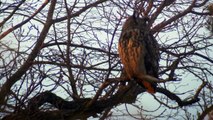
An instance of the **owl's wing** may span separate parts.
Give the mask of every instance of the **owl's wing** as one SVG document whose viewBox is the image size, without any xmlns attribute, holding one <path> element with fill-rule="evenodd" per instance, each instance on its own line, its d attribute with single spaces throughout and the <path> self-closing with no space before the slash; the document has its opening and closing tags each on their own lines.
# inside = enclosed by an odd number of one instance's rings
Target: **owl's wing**
<svg viewBox="0 0 213 120">
<path fill-rule="evenodd" d="M 156 40 L 152 34 L 148 34 L 145 39 L 147 40 L 145 40 L 146 44 L 146 52 L 147 50 L 145 57 L 145 65 L 147 73 L 147 74 L 156 78 L 158 78 L 159 62 L 160 55 L 159 54 L 159 46 Z"/>
<path fill-rule="evenodd" d="M 146 51 L 147 51 L 144 59 L 145 65 L 146 70 L 147 74 L 158 79 L 159 63 L 159 57 L 160 59 L 159 52 L 159 46 L 156 40 L 152 34 L 150 34 L 144 37 L 147 37 L 145 38 L 146 40 L 145 39 L 146 45 Z M 157 85 L 157 83 L 150 83 L 152 88 L 150 88 L 150 91 L 154 90 L 154 93 Z"/>
</svg>

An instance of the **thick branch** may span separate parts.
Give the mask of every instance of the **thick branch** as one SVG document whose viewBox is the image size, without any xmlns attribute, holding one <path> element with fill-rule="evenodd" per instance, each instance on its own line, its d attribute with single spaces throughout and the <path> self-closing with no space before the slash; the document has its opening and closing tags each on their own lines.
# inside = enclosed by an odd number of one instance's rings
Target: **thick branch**
<svg viewBox="0 0 213 120">
<path fill-rule="evenodd" d="M 161 88 L 157 88 L 156 91 L 165 95 L 172 100 L 175 100 L 177 102 L 180 107 L 186 106 L 190 105 L 199 101 L 199 98 L 195 98 L 195 97 L 188 101 L 184 101 L 179 98 L 181 97 L 179 97 L 175 94 L 166 89 Z"/>
<path fill-rule="evenodd" d="M 104 110 L 112 107 L 122 103 L 134 103 L 139 93 L 144 92 L 144 90 L 139 87 L 134 87 L 132 83 L 128 83 L 130 84 L 126 86 L 120 85 L 119 89 L 116 94 L 115 94 L 109 98 L 105 99 L 98 100 L 90 105 L 92 99 L 88 98 L 81 98 L 77 100 L 73 101 L 65 101 L 65 100 L 50 92 L 44 92 L 30 99 L 27 109 L 23 110 L 16 114 L 12 114 L 5 117 L 5 119 L 17 118 L 18 117 L 22 116 L 26 118 L 26 116 L 30 117 L 34 116 L 34 119 L 36 119 L 35 117 L 39 116 L 41 118 L 50 119 L 54 120 L 63 118 L 70 119 L 84 119 L 92 116 L 96 116 L 98 112 L 99 113 L 103 112 Z M 55 107 L 59 109 L 60 110 L 44 112 L 38 110 L 38 108 L 46 102 L 51 104 Z"/>
<path fill-rule="evenodd" d="M 42 112 L 38 110 L 40 106 L 47 102 L 48 103 L 52 104 L 55 108 L 59 108 L 58 109 L 57 111 L 50 111 L 45 113 L 47 114 L 52 114 L 50 115 L 42 116 L 45 117 L 54 115 L 58 120 L 61 116 L 62 118 L 77 119 L 84 119 L 92 116 L 96 116 L 98 113 L 102 113 L 105 109 L 111 108 L 118 105 L 118 104 L 125 103 L 133 103 L 136 101 L 137 95 L 143 92 L 145 92 L 145 90 L 138 86 L 135 86 L 136 82 L 129 82 L 129 84 L 125 86 L 126 85 L 120 85 L 120 86 L 116 94 L 115 94 L 109 98 L 105 99 L 99 99 L 91 104 L 92 99 L 88 98 L 81 98 L 77 100 L 73 101 L 65 101 L 65 100 L 50 92 L 44 92 L 39 95 L 34 97 L 30 100 L 28 105 L 28 109 L 21 111 L 19 115 L 21 114 L 26 116 L 27 115 L 31 116 L 35 114 L 39 114 L 39 116 L 45 115 L 44 114 L 44 112 Z M 176 101 L 180 107 L 190 105 L 194 103 L 199 101 L 199 99 L 197 98 L 192 98 L 191 100 L 185 101 L 181 100 L 178 96 L 171 92 L 163 88 L 157 88 L 157 90 L 156 91 L 165 95 L 172 100 Z M 58 114 L 60 116 L 55 116 Z"/>
<path fill-rule="evenodd" d="M 211 107 L 206 108 L 198 118 L 198 120 L 204 120 L 205 116 L 212 111 L 213 111 L 213 105 L 209 106 Z"/>
</svg>

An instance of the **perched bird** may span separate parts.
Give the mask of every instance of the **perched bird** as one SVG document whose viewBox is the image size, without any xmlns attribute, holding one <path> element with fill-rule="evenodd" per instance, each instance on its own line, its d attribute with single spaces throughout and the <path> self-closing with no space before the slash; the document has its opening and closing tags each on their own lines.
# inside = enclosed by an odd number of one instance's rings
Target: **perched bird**
<svg viewBox="0 0 213 120">
<path fill-rule="evenodd" d="M 132 16 L 128 17 L 124 24 L 122 28 L 121 36 L 120 37 L 118 46 L 119 56 L 124 67 L 124 69 L 128 77 L 128 79 L 132 79 L 136 80 L 138 84 L 145 88 L 149 93 L 156 93 L 155 88 L 156 90 L 157 83 L 150 82 L 146 80 L 144 80 L 143 75 L 147 75 L 151 76 L 155 78 L 158 78 L 159 61 L 159 46 L 156 40 L 152 34 L 147 27 L 148 18 L 141 18 L 134 13 Z"/>
</svg>

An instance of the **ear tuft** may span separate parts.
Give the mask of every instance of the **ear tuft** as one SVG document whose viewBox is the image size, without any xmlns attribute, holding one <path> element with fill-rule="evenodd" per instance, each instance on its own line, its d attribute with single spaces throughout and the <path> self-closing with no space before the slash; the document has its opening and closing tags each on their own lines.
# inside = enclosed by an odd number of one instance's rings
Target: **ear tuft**
<svg viewBox="0 0 213 120">
<path fill-rule="evenodd" d="M 139 18 L 139 15 L 137 11 L 135 10 L 134 9 L 133 15 L 132 15 L 134 19 Z"/>
</svg>

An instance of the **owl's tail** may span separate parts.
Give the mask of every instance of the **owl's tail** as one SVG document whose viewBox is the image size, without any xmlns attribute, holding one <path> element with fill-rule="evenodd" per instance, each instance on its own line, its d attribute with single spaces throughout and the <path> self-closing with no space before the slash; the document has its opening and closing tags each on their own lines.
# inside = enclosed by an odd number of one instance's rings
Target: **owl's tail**
<svg viewBox="0 0 213 120">
<path fill-rule="evenodd" d="M 139 80 L 141 81 L 138 81 L 139 86 L 140 85 L 147 90 L 147 92 L 151 93 L 152 94 L 156 93 L 156 83 L 151 83 L 144 80 Z"/>
</svg>

